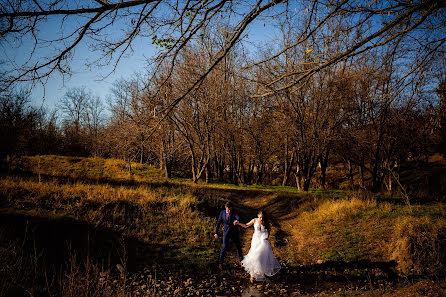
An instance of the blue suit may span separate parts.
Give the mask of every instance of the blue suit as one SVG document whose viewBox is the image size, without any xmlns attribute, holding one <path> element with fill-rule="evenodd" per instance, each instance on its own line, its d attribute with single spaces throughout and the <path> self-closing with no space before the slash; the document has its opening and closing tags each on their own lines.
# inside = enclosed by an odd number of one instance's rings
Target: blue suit
<svg viewBox="0 0 446 297">
<path fill-rule="evenodd" d="M 216 226 L 215 233 L 218 234 L 218 231 L 221 224 L 223 224 L 224 228 L 223 233 L 223 243 L 220 254 L 219 259 L 219 264 L 223 264 L 223 262 L 230 238 L 234 242 L 237 250 L 238 257 L 241 262 L 242 258 L 242 253 L 240 240 L 239 235 L 238 227 L 233 224 L 235 220 L 239 221 L 239 216 L 231 210 L 229 217 L 226 212 L 226 210 L 222 210 L 219 215 Z"/>
</svg>

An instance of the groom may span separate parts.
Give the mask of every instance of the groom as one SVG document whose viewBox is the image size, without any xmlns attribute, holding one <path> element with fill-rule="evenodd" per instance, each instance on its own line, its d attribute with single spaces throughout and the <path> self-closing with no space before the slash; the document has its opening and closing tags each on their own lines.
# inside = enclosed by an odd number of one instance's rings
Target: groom
<svg viewBox="0 0 446 297">
<path fill-rule="evenodd" d="M 236 247 L 239 260 L 241 266 L 242 256 L 241 244 L 240 241 L 238 227 L 234 225 L 234 222 L 238 222 L 239 218 L 238 214 L 234 213 L 232 209 L 232 203 L 228 201 L 225 205 L 225 210 L 221 211 L 218 218 L 214 235 L 215 238 L 218 238 L 218 231 L 221 224 L 223 223 L 224 227 L 223 234 L 223 243 L 220 254 L 219 259 L 219 269 L 222 270 L 223 261 L 225 256 L 226 250 L 231 239 L 234 242 Z"/>
</svg>

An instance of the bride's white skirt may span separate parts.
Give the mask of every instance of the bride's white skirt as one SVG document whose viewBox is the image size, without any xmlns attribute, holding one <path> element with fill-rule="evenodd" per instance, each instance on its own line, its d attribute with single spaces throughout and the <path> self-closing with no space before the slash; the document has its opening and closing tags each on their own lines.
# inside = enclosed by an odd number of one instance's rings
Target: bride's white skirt
<svg viewBox="0 0 446 297">
<path fill-rule="evenodd" d="M 265 275 L 267 276 L 271 276 L 277 273 L 281 269 L 280 265 L 274 256 L 272 250 L 271 245 L 267 237 L 268 236 L 266 232 L 262 232 L 256 231 L 253 235 L 251 243 L 251 247 L 248 253 L 244 258 L 242 262 L 244 269 L 254 278 L 258 281 L 262 281 L 265 279 Z"/>
</svg>

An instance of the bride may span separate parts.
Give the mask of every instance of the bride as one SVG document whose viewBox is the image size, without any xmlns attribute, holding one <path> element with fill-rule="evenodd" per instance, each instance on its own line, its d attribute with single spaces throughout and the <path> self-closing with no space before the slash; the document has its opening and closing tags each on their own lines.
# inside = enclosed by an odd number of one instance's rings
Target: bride
<svg viewBox="0 0 446 297">
<path fill-rule="evenodd" d="M 258 211 L 258 217 L 245 224 L 235 221 L 234 224 L 247 228 L 254 224 L 254 231 L 249 252 L 244 258 L 242 262 L 243 267 L 251 275 L 250 279 L 252 283 L 254 280 L 261 281 L 265 280 L 265 276 L 271 276 L 277 273 L 281 268 L 281 266 L 273 255 L 271 245 L 268 239 L 269 233 L 269 225 L 262 211 Z"/>
</svg>

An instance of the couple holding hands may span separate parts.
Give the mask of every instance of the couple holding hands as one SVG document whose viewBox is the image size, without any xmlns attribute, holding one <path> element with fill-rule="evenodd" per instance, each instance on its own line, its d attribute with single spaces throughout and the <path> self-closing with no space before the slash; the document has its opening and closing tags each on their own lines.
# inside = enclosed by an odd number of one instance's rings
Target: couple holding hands
<svg viewBox="0 0 446 297">
<path fill-rule="evenodd" d="M 225 209 L 220 212 L 217 222 L 214 237 L 218 239 L 218 231 L 221 224 L 224 224 L 223 239 L 223 243 L 219 258 L 219 270 L 223 269 L 223 262 L 230 239 L 235 243 L 240 264 L 250 275 L 251 283 L 255 280 L 259 281 L 263 281 L 265 276 L 271 276 L 275 274 L 282 268 L 273 254 L 271 245 L 268 239 L 269 233 L 269 225 L 263 212 L 259 211 L 256 217 L 246 224 L 240 223 L 238 214 L 233 212 L 231 202 L 225 203 Z M 254 233 L 252 237 L 251 246 L 247 255 L 243 259 L 242 254 L 241 245 L 237 226 L 241 226 L 247 228 L 254 225 Z"/>
</svg>

